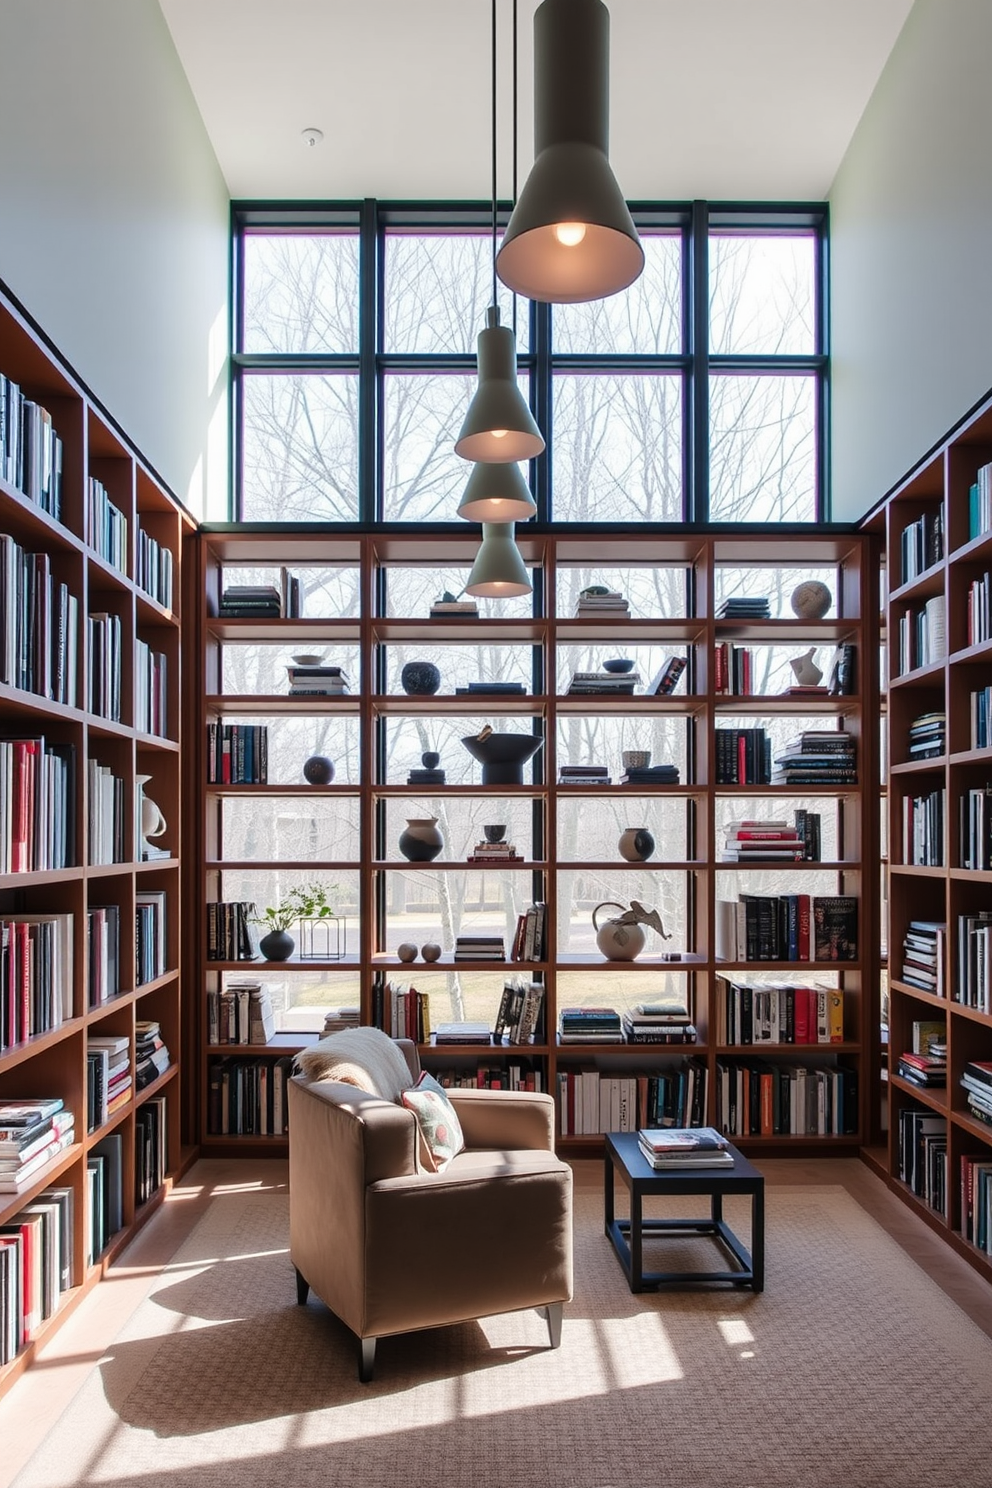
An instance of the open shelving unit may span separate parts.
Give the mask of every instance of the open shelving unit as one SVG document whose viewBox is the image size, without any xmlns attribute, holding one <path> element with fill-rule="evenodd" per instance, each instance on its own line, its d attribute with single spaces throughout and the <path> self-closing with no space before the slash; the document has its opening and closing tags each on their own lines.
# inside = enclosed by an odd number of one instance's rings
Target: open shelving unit
<svg viewBox="0 0 992 1488">
<path fill-rule="evenodd" d="M 71 955 L 58 1025 L 27 1035 L 8 1024 L 0 1044 L 0 1102 L 59 1097 L 74 1116 L 74 1141 L 15 1192 L 0 1192 L 0 1224 L 9 1226 L 51 1186 L 71 1189 L 73 1214 L 67 1285 L 55 1308 L 0 1372 L 0 1394 L 7 1389 L 156 1207 L 194 1153 L 183 1130 L 180 1078 L 184 1039 L 180 976 L 182 804 L 181 797 L 181 645 L 183 557 L 195 524 L 15 303 L 0 295 L 0 371 L 25 398 L 47 410 L 61 449 L 61 505 L 58 520 L 21 489 L 16 471 L 0 462 L 0 534 L 36 559 L 36 572 L 50 571 L 54 586 L 64 585 L 77 606 L 78 626 L 59 637 L 56 602 L 36 587 L 33 617 L 26 628 L 42 651 L 52 650 L 51 675 L 21 673 L 0 685 L 0 739 L 41 740 L 64 751 L 68 762 L 68 860 L 63 867 L 29 866 L 0 874 L 0 916 L 6 925 L 22 916 L 71 915 Z M 87 1131 L 87 1039 L 101 1034 L 127 1038 L 132 1093 L 102 1126 Z M 96 1255 L 88 1237 L 88 1162 L 95 1147 L 114 1132 L 122 1137 L 122 1224 Z M 119 971 L 116 985 L 101 1002 L 89 970 L 88 913 L 109 904 L 119 915 Z M 95 667 L 87 623 L 93 615 L 116 615 L 120 623 L 118 702 L 106 708 L 95 695 Z M 144 891 L 158 892 L 165 904 L 165 963 L 152 979 L 141 981 L 136 960 L 136 906 Z M 95 862 L 93 770 L 101 765 L 118 780 L 116 861 Z M 165 1122 L 165 1164 L 153 1193 L 139 1196 L 136 1148 L 147 1103 L 160 1100 L 156 1120 Z M 140 1091 L 134 1083 L 136 1026 L 157 1021 L 172 1063 Z M 140 779 L 167 819 L 158 857 L 144 862 L 140 842 Z M 95 479 L 126 522 L 126 539 L 109 562 L 92 493 Z M 164 679 L 156 688 L 156 717 L 141 713 L 147 663 L 144 648 L 164 659 Z M 148 540 L 171 555 L 148 577 Z M 171 563 L 171 594 L 158 580 L 165 563 Z M 9 1018 L 12 987 L 4 987 L 4 1018 Z M 63 688 L 56 677 L 71 672 L 76 680 Z M 7 609 L 5 642 L 13 622 Z"/>
<path fill-rule="evenodd" d="M 198 977 L 202 992 L 231 975 L 278 983 L 279 1056 L 319 1037 L 325 1006 L 352 1002 L 370 1022 L 377 986 L 386 978 L 429 991 L 432 1025 L 458 1015 L 494 1021 L 503 979 L 515 974 L 543 983 L 545 1012 L 534 1043 L 421 1048 L 423 1063 L 436 1072 L 520 1066 L 557 1094 L 561 1075 L 594 1069 L 603 1075 L 640 1076 L 692 1057 L 707 1070 L 706 1120 L 719 1120 L 719 1071 L 755 1051 L 717 1042 L 716 997 L 720 976 L 828 982 L 844 990 L 844 1040 L 832 1045 L 764 1044 L 759 1053 L 771 1067 L 840 1065 L 857 1076 L 857 1121 L 841 1136 L 751 1135 L 741 1143 L 762 1150 L 855 1151 L 867 1133 L 868 988 L 877 978 L 877 799 L 864 787 L 877 753 L 862 720 L 878 715 L 877 680 L 863 657 L 877 641 L 871 537 L 843 530 L 797 528 L 775 533 L 517 531 L 518 543 L 533 576 L 534 595 L 479 614 L 428 618 L 431 598 L 462 587 L 479 542 L 473 530 L 357 531 L 206 524 L 199 533 L 199 667 L 187 789 L 199 796 Z M 797 864 L 815 894 L 856 896 L 859 915 L 857 959 L 840 962 L 722 962 L 713 943 L 717 899 L 744 889 L 774 895 L 792 876 L 777 866 L 721 862 L 723 824 L 734 814 L 772 816 L 806 803 L 828 815 L 830 848 L 817 863 Z M 334 878 L 350 925 L 345 960 L 219 963 L 205 959 L 207 901 L 252 900 L 295 876 Z M 860 783 L 840 787 L 717 784 L 715 728 L 764 724 L 778 746 L 797 730 L 842 727 L 855 738 Z M 686 996 L 699 1034 L 694 1046 L 564 1045 L 556 1035 L 561 1007 L 607 1003 L 619 1008 L 663 993 Z M 205 786 L 207 724 L 238 720 L 269 724 L 269 784 Z M 223 1059 L 271 1060 L 277 1047 L 210 1045 L 202 995 L 199 1016 L 199 1135 L 205 1151 L 282 1151 L 284 1136 L 221 1134 L 210 1112 L 210 1077 Z M 645 951 L 633 962 L 607 961 L 596 947 L 589 912 L 600 902 L 632 900 L 659 906 L 673 939 L 662 944 L 651 930 Z M 475 963 L 452 959 L 453 935 L 497 924 L 509 948 L 517 912 L 543 901 L 550 933 L 539 961 Z M 568 695 L 569 673 L 620 655 L 632 657 L 645 685 L 673 653 L 689 661 L 674 695 Z M 490 722 L 499 731 L 538 733 L 543 743 L 519 785 L 486 786 L 459 740 Z M 301 578 L 305 599 L 301 618 L 231 619 L 217 613 L 226 583 L 278 582 L 281 567 Z M 825 674 L 838 644 L 854 646 L 855 686 L 846 695 L 789 696 L 787 657 L 815 645 Z M 294 654 L 308 652 L 347 666 L 353 689 L 343 697 L 289 698 L 285 670 Z M 759 695 L 733 696 L 715 690 L 713 658 L 722 641 L 753 646 L 771 686 Z M 432 863 L 408 863 L 395 846 L 405 817 L 438 817 L 446 846 Z M 650 747 L 655 762 L 673 758 L 681 770 L 678 785 L 619 785 L 620 752 Z M 465 861 L 483 822 L 506 823 L 523 861 L 482 867 Z M 575 594 L 603 577 L 631 594 L 630 617 L 575 616 Z M 834 603 L 824 620 L 796 619 L 787 608 L 792 588 L 811 574 L 825 575 Z M 716 615 L 724 594 L 762 592 L 766 583 L 774 594 L 771 619 L 738 621 Z M 434 696 L 407 696 L 398 682 L 402 662 L 427 657 L 439 664 L 442 684 Z M 648 825 L 658 845 L 646 863 L 625 863 L 616 847 L 619 831 L 628 825 Z M 590 748 L 610 767 L 612 785 L 559 784 L 560 766 L 590 762 Z M 484 698 L 457 691 L 472 664 L 480 681 L 502 676 L 524 683 L 525 693 Z M 440 753 L 445 785 L 410 786 L 405 775 L 425 749 Z M 338 768 L 330 786 L 303 785 L 302 765 L 310 753 L 331 754 Z M 439 960 L 401 965 L 396 946 L 407 938 L 441 943 Z M 562 1138 L 562 1147 L 580 1155 L 602 1147 L 599 1136 Z"/>
</svg>

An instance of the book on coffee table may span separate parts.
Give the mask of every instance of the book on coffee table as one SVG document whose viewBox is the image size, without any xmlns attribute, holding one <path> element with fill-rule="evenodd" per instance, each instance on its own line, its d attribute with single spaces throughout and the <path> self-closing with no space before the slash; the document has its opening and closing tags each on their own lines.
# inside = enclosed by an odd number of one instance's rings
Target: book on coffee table
<svg viewBox="0 0 992 1488">
<path fill-rule="evenodd" d="M 660 1171 L 676 1171 L 705 1168 L 731 1168 L 735 1165 L 733 1155 L 727 1150 L 716 1150 L 688 1151 L 680 1153 L 655 1154 L 642 1143 L 639 1143 L 640 1152 L 651 1168 Z"/>
<path fill-rule="evenodd" d="M 729 1140 L 712 1127 L 638 1129 L 640 1143 L 656 1155 L 679 1155 L 685 1153 L 724 1151 L 729 1147 Z"/>
</svg>

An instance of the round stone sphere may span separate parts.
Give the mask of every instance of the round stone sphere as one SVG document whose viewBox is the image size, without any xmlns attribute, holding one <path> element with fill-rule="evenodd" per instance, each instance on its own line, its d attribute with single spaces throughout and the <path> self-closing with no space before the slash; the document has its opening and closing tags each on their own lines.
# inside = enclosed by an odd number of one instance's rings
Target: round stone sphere
<svg viewBox="0 0 992 1488">
<path fill-rule="evenodd" d="M 433 695 L 439 690 L 441 676 L 438 667 L 430 661 L 411 661 L 404 665 L 401 672 L 401 684 L 407 695 Z"/>
<path fill-rule="evenodd" d="M 425 943 L 421 949 L 421 955 L 423 960 L 429 963 L 437 961 L 440 957 L 441 953 L 441 946 L 435 943 Z"/>
<path fill-rule="evenodd" d="M 327 785 L 333 781 L 335 773 L 335 764 L 329 757 L 321 755 L 313 755 L 306 760 L 303 767 L 303 774 L 306 781 L 314 785 Z"/>
<path fill-rule="evenodd" d="M 406 963 L 414 962 L 418 953 L 417 948 L 414 944 L 408 943 L 401 943 L 397 949 L 397 954 L 400 961 Z"/>
<path fill-rule="evenodd" d="M 799 618 L 809 620 L 821 619 L 827 614 L 832 602 L 832 594 L 827 585 L 819 581 L 809 580 L 799 584 L 792 593 L 790 601 L 794 614 Z"/>
</svg>

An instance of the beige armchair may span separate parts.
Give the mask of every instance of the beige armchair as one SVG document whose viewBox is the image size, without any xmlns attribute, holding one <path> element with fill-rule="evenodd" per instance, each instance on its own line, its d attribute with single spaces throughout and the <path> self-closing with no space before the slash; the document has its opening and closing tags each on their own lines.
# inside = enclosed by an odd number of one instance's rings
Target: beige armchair
<svg viewBox="0 0 992 1488">
<path fill-rule="evenodd" d="M 467 1145 L 442 1172 L 427 1172 L 420 1165 L 416 1116 L 400 1104 L 332 1079 L 312 1080 L 298 1073 L 289 1083 L 289 1131 L 291 1259 L 296 1269 L 298 1302 L 305 1303 L 311 1288 L 359 1338 L 359 1378 L 371 1381 L 378 1337 L 534 1307 L 545 1311 L 552 1348 L 559 1346 L 563 1304 L 572 1297 L 572 1173 L 553 1153 L 554 1107 L 549 1095 L 477 1089 L 450 1089 Z M 420 1071 L 415 1045 L 398 1040 L 415 1081 Z"/>
</svg>

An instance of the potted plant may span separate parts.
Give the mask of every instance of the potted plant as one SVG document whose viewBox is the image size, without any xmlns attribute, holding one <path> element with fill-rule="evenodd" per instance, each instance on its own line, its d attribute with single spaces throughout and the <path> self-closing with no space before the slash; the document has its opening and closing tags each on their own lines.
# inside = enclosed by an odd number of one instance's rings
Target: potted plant
<svg viewBox="0 0 992 1488">
<path fill-rule="evenodd" d="M 267 960 L 286 961 L 295 951 L 295 940 L 288 932 L 297 922 L 320 920 L 332 920 L 336 918 L 329 896 L 336 890 L 337 886 L 313 882 L 296 886 L 289 890 L 277 905 L 266 907 L 261 915 L 253 917 L 253 923 L 266 928 L 259 942 L 259 949 Z"/>
</svg>

